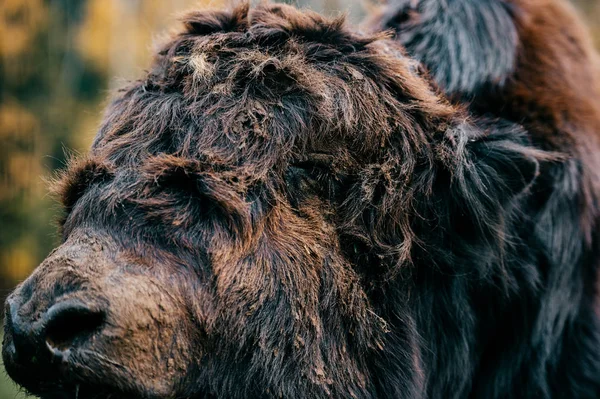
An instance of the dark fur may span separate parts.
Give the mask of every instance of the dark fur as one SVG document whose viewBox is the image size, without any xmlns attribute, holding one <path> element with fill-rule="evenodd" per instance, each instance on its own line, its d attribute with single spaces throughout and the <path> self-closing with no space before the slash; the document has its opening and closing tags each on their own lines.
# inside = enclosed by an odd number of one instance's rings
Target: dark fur
<svg viewBox="0 0 600 399">
<path fill-rule="evenodd" d="M 473 113 L 503 118 L 524 124 L 537 147 L 559 151 L 568 156 L 568 161 L 543 166 L 530 202 L 537 210 L 531 214 L 533 222 L 528 239 L 528 253 L 540 251 L 531 261 L 538 274 L 534 290 L 521 290 L 514 305 L 510 301 L 487 308 L 501 324 L 490 330 L 489 340 L 480 347 L 480 359 L 472 390 L 476 397 L 535 397 L 600 398 L 600 335 L 598 321 L 598 225 L 599 161 L 600 97 L 597 55 L 591 47 L 589 38 L 570 6 L 560 0 L 406 0 L 394 1 L 374 14 L 369 23 L 372 29 L 393 29 L 410 54 L 423 62 L 442 89 L 453 97 L 468 102 Z"/>
<path fill-rule="evenodd" d="M 570 376 L 595 378 L 593 366 L 564 369 L 592 341 L 579 338 L 582 331 L 593 337 L 586 268 L 581 266 L 590 253 L 579 227 L 580 208 L 568 206 L 579 198 L 580 179 L 563 188 L 560 173 L 578 162 L 534 145 L 535 138 L 513 123 L 495 117 L 471 119 L 463 108 L 449 104 L 419 73 L 415 63 L 402 55 L 403 50 L 381 35 L 366 38 L 348 31 L 341 19 L 331 20 L 286 6 L 264 5 L 251 10 L 242 5 L 230 11 L 192 13 L 184 19 L 186 29 L 161 49 L 147 78 L 124 89 L 110 107 L 87 159 L 74 162 L 56 185 L 68 211 L 63 226 L 65 242 L 9 299 L 9 321 L 43 320 L 43 311 L 64 295 L 83 296 L 97 306 L 108 306 L 107 324 L 88 341 L 74 341 L 68 360 L 54 368 L 40 351 L 35 361 L 22 356 L 43 337 L 26 337 L 8 323 L 3 352 L 9 375 L 33 392 L 43 395 L 78 392 L 80 398 L 98 396 L 126 397 L 229 398 L 268 397 L 303 398 L 536 397 L 569 386 Z"/>
<path fill-rule="evenodd" d="M 388 6 L 378 11 L 368 24 L 377 28 L 397 30 L 398 37 L 410 54 L 414 55 L 428 66 L 435 81 L 448 93 L 463 93 L 467 95 L 486 88 L 491 84 L 502 84 L 513 71 L 516 59 L 518 35 L 513 19 L 513 9 L 508 2 L 501 0 L 392 0 Z"/>
</svg>

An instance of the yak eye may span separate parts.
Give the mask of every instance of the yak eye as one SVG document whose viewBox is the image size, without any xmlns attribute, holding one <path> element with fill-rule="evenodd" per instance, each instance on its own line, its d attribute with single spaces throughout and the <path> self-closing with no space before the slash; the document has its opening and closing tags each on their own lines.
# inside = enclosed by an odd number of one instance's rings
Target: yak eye
<svg viewBox="0 0 600 399">
<path fill-rule="evenodd" d="M 314 184 L 330 177 L 332 164 L 330 162 L 326 162 L 322 159 L 311 158 L 293 162 L 289 167 L 286 178 L 288 185 L 292 184 L 301 185 Z"/>
<path fill-rule="evenodd" d="M 330 154 L 324 153 L 311 153 L 291 163 L 291 167 L 297 169 L 302 170 L 312 176 L 327 175 L 331 173 L 335 166 L 335 162 L 337 158 Z"/>
<path fill-rule="evenodd" d="M 334 200 L 338 191 L 337 187 L 341 185 L 343 181 L 343 175 L 337 171 L 338 168 L 334 162 L 335 157 L 329 154 L 318 153 L 309 155 L 292 163 L 288 169 L 286 175 L 286 182 L 292 203 L 295 205 L 300 202 L 311 193 L 329 201 Z"/>
<path fill-rule="evenodd" d="M 308 162 L 303 162 L 299 163 L 295 163 L 289 166 L 288 175 L 293 177 L 300 178 L 305 178 L 314 180 L 318 180 L 324 177 L 328 174 L 328 169 L 322 167 Z"/>
</svg>

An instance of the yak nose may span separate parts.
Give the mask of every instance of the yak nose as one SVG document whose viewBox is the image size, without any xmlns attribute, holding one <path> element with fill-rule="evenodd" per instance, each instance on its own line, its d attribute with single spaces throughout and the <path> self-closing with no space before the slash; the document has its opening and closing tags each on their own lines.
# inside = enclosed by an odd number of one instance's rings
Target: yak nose
<svg viewBox="0 0 600 399">
<path fill-rule="evenodd" d="M 10 337 L 9 348 L 4 348 L 11 352 L 10 357 L 22 366 L 39 362 L 45 359 L 62 358 L 72 349 L 83 348 L 94 333 L 101 330 L 105 323 L 106 315 L 106 310 L 86 304 L 78 300 L 68 300 L 60 301 L 52 305 L 47 311 L 34 321 L 20 315 L 18 301 L 10 298 L 7 302 L 5 331 Z"/>
<path fill-rule="evenodd" d="M 102 310 L 94 309 L 84 304 L 74 301 L 66 301 L 53 305 L 48 311 L 46 315 L 46 325 L 43 333 L 47 346 L 56 354 L 61 353 L 71 348 L 85 343 L 91 336 L 95 332 L 101 329 L 105 322 L 106 313 Z"/>
</svg>

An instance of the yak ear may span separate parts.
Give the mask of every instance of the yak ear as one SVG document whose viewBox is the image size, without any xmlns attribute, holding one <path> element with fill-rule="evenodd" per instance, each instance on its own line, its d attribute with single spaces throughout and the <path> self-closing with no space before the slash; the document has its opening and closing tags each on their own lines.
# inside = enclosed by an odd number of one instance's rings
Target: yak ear
<svg viewBox="0 0 600 399">
<path fill-rule="evenodd" d="M 495 235 L 504 229 L 504 225 L 533 192 L 532 188 L 537 182 L 545 163 L 558 161 L 562 159 L 560 154 L 545 151 L 534 147 L 527 132 L 521 126 L 502 120 L 479 120 L 476 125 L 465 124 L 452 133 L 453 151 L 454 159 L 450 162 L 447 185 L 442 184 L 437 194 L 443 196 L 451 196 L 445 201 L 451 209 L 445 210 L 448 215 L 461 215 L 462 221 L 455 221 L 460 224 L 467 221 L 480 233 Z M 444 193 L 446 186 L 448 194 Z"/>
<path fill-rule="evenodd" d="M 374 13 L 366 24 L 368 30 L 382 30 L 391 29 L 396 32 L 396 37 L 406 48 L 408 54 L 425 64 L 433 78 L 444 91 L 449 94 L 470 97 L 489 84 L 501 85 L 515 67 L 518 36 L 510 7 L 504 1 L 462 0 L 447 1 L 433 0 L 399 0 L 392 2 Z"/>
<path fill-rule="evenodd" d="M 541 161 L 551 159 L 553 155 L 533 147 L 525 130 L 520 126 L 504 120 L 478 120 L 476 127 L 478 136 L 474 137 L 469 134 L 465 144 L 463 162 L 458 166 L 457 181 L 464 193 L 471 191 L 478 191 L 488 197 L 494 190 L 499 192 L 495 197 L 507 199 L 528 189 L 539 174 Z"/>
</svg>

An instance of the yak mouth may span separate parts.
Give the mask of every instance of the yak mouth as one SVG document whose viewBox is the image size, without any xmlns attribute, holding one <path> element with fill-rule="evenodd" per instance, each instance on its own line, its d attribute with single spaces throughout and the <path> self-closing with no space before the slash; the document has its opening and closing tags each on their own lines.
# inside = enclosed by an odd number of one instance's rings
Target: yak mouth
<svg viewBox="0 0 600 399">
<path fill-rule="evenodd" d="M 70 386 L 65 386 L 60 389 L 55 390 L 39 395 L 40 399 L 101 399 L 99 398 L 108 399 L 125 399 L 123 398 L 139 399 L 144 398 L 144 396 L 134 395 L 110 389 L 97 387 L 92 385 L 76 384 Z"/>
<path fill-rule="evenodd" d="M 32 395 L 41 399 L 153 399 L 163 397 L 163 395 L 152 395 L 136 392 L 133 390 L 123 390 L 107 384 L 72 383 L 58 382 L 41 385 L 31 390 L 25 385 L 27 391 Z"/>
<path fill-rule="evenodd" d="M 74 369 L 72 364 L 56 364 L 52 373 L 41 373 L 38 369 L 28 370 L 18 367 L 12 367 L 8 370 L 11 378 L 29 394 L 40 399 L 157 399 L 166 397 L 164 393 L 159 394 L 141 385 L 138 381 L 107 375 L 103 377 L 101 372 L 96 376 L 83 377 L 79 375 L 77 368 L 81 369 L 81 365 Z M 93 382 L 91 382 L 104 379 L 101 383 Z"/>
<path fill-rule="evenodd" d="M 143 393 L 126 390 L 121 390 L 115 387 L 111 387 L 107 385 L 101 385 L 85 384 L 80 384 L 64 385 L 59 388 L 49 390 L 44 393 L 38 393 L 33 395 L 42 399 L 163 399 L 166 397 L 181 397 L 177 395 L 169 395 L 161 394 Z M 193 399 L 213 399 L 215 395 L 203 394 L 195 394 Z"/>
<path fill-rule="evenodd" d="M 4 348 L 4 364 L 9 376 L 30 395 L 44 399 L 119 399 L 123 398 L 134 399 L 152 399 L 165 397 L 160 395 L 150 392 L 137 381 L 109 374 L 103 376 L 101 372 L 92 374 L 89 369 L 80 362 L 71 362 L 68 355 L 63 359 L 57 359 L 50 355 L 44 356 L 40 355 L 38 361 L 25 367 L 9 360 L 14 355 L 7 349 L 9 345 Z M 38 362 L 49 362 L 53 365 L 50 369 L 40 368 Z"/>
<path fill-rule="evenodd" d="M 153 399 L 164 398 L 166 395 L 161 395 L 137 392 L 134 390 L 123 390 L 113 386 L 107 385 L 101 385 L 81 383 L 71 383 L 69 384 L 59 384 L 54 388 L 50 388 L 42 393 L 37 391 L 36 396 L 42 399 Z"/>
</svg>

